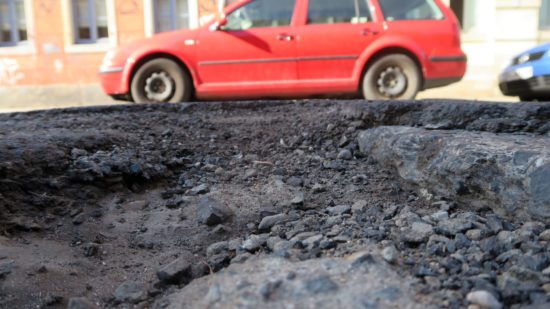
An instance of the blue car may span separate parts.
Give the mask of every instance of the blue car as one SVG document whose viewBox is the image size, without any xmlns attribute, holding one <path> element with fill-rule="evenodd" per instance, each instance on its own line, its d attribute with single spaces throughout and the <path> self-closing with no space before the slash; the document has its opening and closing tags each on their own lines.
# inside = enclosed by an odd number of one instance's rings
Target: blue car
<svg viewBox="0 0 550 309">
<path fill-rule="evenodd" d="M 513 58 L 512 63 L 503 71 L 499 77 L 499 86 L 503 94 L 507 96 L 519 96 L 522 101 L 550 101 L 550 43 L 546 43 L 524 52 Z"/>
</svg>

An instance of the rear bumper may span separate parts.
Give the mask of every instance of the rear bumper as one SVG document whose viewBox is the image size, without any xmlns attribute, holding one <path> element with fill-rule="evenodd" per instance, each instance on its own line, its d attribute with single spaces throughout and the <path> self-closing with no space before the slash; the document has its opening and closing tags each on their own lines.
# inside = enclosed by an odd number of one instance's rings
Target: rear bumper
<svg viewBox="0 0 550 309">
<path fill-rule="evenodd" d="M 423 90 L 427 89 L 445 86 L 458 82 L 464 77 L 467 67 L 467 57 L 465 54 L 461 53 L 457 55 L 443 56 L 431 56 L 427 64 L 425 72 L 425 80 Z"/>
<path fill-rule="evenodd" d="M 502 81 L 499 83 L 499 87 L 502 93 L 507 96 L 535 96 L 539 95 L 546 96 L 550 96 L 550 75 L 544 75 L 542 76 L 538 76 L 532 77 L 528 79 L 522 80 Z"/>
</svg>

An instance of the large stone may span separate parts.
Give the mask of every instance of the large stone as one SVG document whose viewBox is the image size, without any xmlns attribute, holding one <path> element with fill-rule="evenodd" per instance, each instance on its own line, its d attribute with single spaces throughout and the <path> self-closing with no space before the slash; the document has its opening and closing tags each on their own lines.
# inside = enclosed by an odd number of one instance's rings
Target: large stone
<svg viewBox="0 0 550 309">
<path fill-rule="evenodd" d="M 86 298 L 82 297 L 77 297 L 79 298 L 71 298 L 68 303 L 67 309 L 94 309 L 98 308 L 98 307 Z"/>
<path fill-rule="evenodd" d="M 486 291 L 476 291 L 474 292 L 470 292 L 467 296 L 467 300 L 472 303 L 480 306 L 481 308 L 486 309 L 500 309 L 502 308 L 502 304 L 490 293 Z"/>
<path fill-rule="evenodd" d="M 357 267 L 352 266 L 358 263 L 358 259 L 350 258 L 326 258 L 294 262 L 281 258 L 250 258 L 242 264 L 233 264 L 220 272 L 204 278 L 196 279 L 184 288 L 168 296 L 169 308 L 232 308 L 236 307 L 249 308 L 369 308 L 372 304 L 376 308 L 432 308 L 428 305 L 417 303 L 411 278 L 404 277 L 396 273 L 387 263 L 364 263 Z M 375 258 L 369 254 L 360 256 L 370 261 Z"/>
<path fill-rule="evenodd" d="M 482 208 L 491 207 L 497 214 L 523 220 L 540 220 L 550 223 L 550 195 L 548 191 L 550 187 L 550 138 L 535 136 L 499 135 L 485 132 L 445 131 L 432 131 L 416 128 L 396 126 L 397 127 L 382 127 L 361 132 L 358 139 L 362 152 L 382 164 L 395 167 L 402 178 L 409 182 L 418 186 L 430 195 L 437 196 L 456 201 L 460 204 Z"/>
<path fill-rule="evenodd" d="M 263 218 L 260 223 L 258 227 L 259 231 L 268 231 L 274 226 L 287 220 L 287 216 L 284 214 L 276 214 L 278 215 L 268 216 Z"/>
<path fill-rule="evenodd" d="M 157 271 L 157 276 L 160 281 L 165 284 L 185 284 L 189 282 L 192 278 L 192 269 L 191 265 L 187 259 L 183 257 L 180 257 L 169 264 L 163 267 Z"/>
<path fill-rule="evenodd" d="M 233 214 L 233 212 L 230 208 L 219 201 L 209 197 L 203 197 L 199 202 L 197 206 L 197 211 L 199 222 L 206 225 L 213 226 L 226 222 Z"/>
<path fill-rule="evenodd" d="M 126 281 L 119 286 L 115 291 L 113 295 L 116 302 L 119 303 L 131 303 L 136 304 L 140 302 L 145 300 L 147 296 L 147 290 L 143 284 L 132 281 Z"/>
</svg>

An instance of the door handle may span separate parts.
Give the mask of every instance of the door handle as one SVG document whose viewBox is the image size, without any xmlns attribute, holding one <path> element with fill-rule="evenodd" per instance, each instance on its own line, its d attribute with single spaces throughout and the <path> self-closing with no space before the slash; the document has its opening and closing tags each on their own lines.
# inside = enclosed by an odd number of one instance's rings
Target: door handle
<svg viewBox="0 0 550 309">
<path fill-rule="evenodd" d="M 378 30 L 368 29 L 370 28 L 366 28 L 362 30 L 361 33 L 364 36 L 376 35 L 380 32 Z"/>
<path fill-rule="evenodd" d="M 277 39 L 281 41 L 291 41 L 295 38 L 293 36 L 285 33 L 282 33 L 277 35 Z"/>
</svg>

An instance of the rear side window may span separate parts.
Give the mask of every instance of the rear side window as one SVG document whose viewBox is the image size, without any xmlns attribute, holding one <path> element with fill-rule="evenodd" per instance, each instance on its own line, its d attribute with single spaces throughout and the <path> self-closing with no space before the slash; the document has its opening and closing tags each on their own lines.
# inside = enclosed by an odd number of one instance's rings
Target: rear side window
<svg viewBox="0 0 550 309">
<path fill-rule="evenodd" d="M 325 24 L 348 23 L 361 23 L 371 21 L 371 15 L 369 9 L 368 0 L 342 0 L 338 1 L 332 0 L 309 0 L 308 17 L 308 24 Z"/>
<path fill-rule="evenodd" d="M 437 20 L 444 19 L 444 15 L 433 0 L 410 0 L 406 1 L 400 0 L 379 0 L 380 5 L 385 18 L 387 21 L 408 20 Z"/>
<path fill-rule="evenodd" d="M 234 11 L 227 16 L 227 24 L 222 28 L 225 30 L 244 30 L 252 28 L 273 27 L 287 26 L 290 25 L 296 0 L 279 0 L 275 1 L 271 0 L 256 0 L 245 5 Z"/>
</svg>

